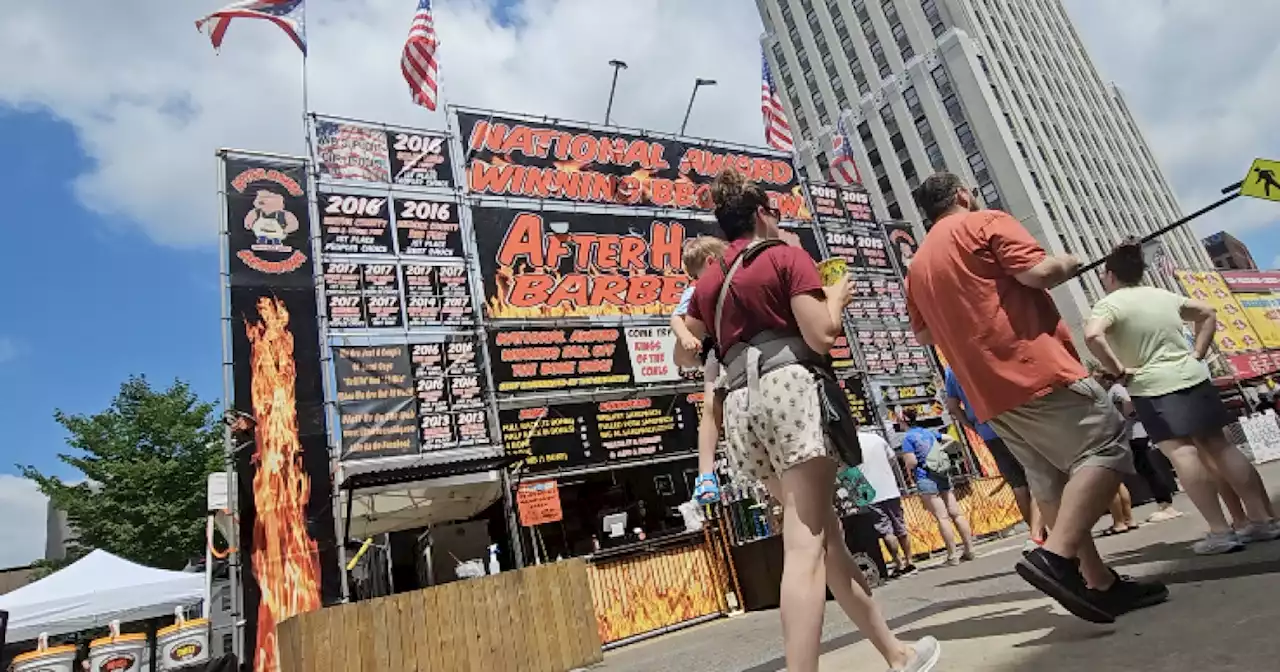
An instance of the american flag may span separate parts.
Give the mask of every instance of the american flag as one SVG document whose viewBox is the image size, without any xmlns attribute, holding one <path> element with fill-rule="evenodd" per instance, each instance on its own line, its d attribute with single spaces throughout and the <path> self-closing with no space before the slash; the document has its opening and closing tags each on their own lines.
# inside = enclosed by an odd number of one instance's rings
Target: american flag
<svg viewBox="0 0 1280 672">
<path fill-rule="evenodd" d="M 853 158 L 849 139 L 844 119 L 840 118 L 837 122 L 837 127 L 832 139 L 832 149 L 833 159 L 830 164 L 831 177 L 832 181 L 842 186 L 861 184 L 860 174 Z"/>
<path fill-rule="evenodd" d="M 220 48 L 226 32 L 233 18 L 251 18 L 268 20 L 280 27 L 306 55 L 306 45 L 303 15 L 305 10 L 302 0 L 239 0 L 195 22 L 197 29 L 208 33 L 215 50 Z"/>
<path fill-rule="evenodd" d="M 432 13 L 431 0 L 420 0 L 402 55 L 402 72 L 411 91 L 414 102 L 433 111 L 437 109 L 438 66 L 436 55 L 439 44 Z"/>
<path fill-rule="evenodd" d="M 772 147 L 780 151 L 791 152 L 795 149 L 789 125 L 786 119 L 785 112 L 774 82 L 770 73 L 767 59 L 762 51 L 762 110 L 766 141 Z"/>
</svg>

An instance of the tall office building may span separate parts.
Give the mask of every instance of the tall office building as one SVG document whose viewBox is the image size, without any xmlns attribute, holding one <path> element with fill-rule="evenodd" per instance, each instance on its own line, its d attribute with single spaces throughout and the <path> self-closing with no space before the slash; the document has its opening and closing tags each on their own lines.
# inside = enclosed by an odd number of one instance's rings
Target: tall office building
<svg viewBox="0 0 1280 672">
<path fill-rule="evenodd" d="M 1181 209 L 1119 91 L 1101 80 L 1060 0 L 756 0 L 766 31 L 761 41 L 792 125 L 800 161 L 812 180 L 827 177 L 836 122 L 843 115 L 862 177 L 878 217 L 923 223 L 910 194 L 927 175 L 944 170 L 960 175 L 978 190 L 985 205 L 1012 213 L 1053 253 L 1072 253 L 1087 261 L 1099 257 L 1125 236 L 1147 234 L 1182 216 Z M 1098 275 L 1054 289 L 1055 300 L 1077 335 L 1093 301 L 1104 293 Z M 1162 267 L 1211 268 L 1211 262 L 1191 230 L 1184 228 L 1162 237 Z M 1157 272 L 1151 280 L 1174 290 L 1172 278 Z"/>
</svg>

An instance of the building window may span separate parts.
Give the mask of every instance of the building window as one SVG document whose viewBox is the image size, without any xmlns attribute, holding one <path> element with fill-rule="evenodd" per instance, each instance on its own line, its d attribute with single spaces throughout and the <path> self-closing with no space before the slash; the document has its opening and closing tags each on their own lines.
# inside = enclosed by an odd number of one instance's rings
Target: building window
<svg viewBox="0 0 1280 672">
<path fill-rule="evenodd" d="M 899 205 L 896 201 L 889 204 L 887 210 L 890 219 L 897 220 L 903 219 L 903 214 Z"/>
<path fill-rule="evenodd" d="M 952 123 L 957 124 L 964 123 L 966 119 L 957 95 L 952 94 L 943 100 L 943 105 Z"/>
<path fill-rule="evenodd" d="M 944 66 L 938 65 L 930 74 L 941 96 L 945 97 L 954 93 L 952 86 Z"/>
<path fill-rule="evenodd" d="M 234 649 L 234 642 L 232 634 L 224 634 L 222 637 L 222 648 L 223 646 L 222 654 L 225 655 L 232 653 Z"/>
<path fill-rule="evenodd" d="M 904 102 L 913 120 L 917 120 L 923 117 L 924 113 L 919 96 L 914 87 L 905 88 L 902 93 Z"/>
<path fill-rule="evenodd" d="M 883 50 L 881 43 L 877 40 L 870 45 L 870 50 L 874 61 L 879 68 L 879 75 L 882 79 L 886 77 L 892 72 Z"/>
<path fill-rule="evenodd" d="M 932 132 L 931 127 L 926 117 L 922 116 L 915 120 L 915 125 L 917 132 L 921 139 L 922 144 L 926 145 L 935 142 L 936 138 Z"/>
<path fill-rule="evenodd" d="M 975 152 L 967 157 L 968 163 L 976 179 L 979 183 L 986 183 L 991 181 L 990 173 L 984 158 L 980 152 Z"/>
<path fill-rule="evenodd" d="M 232 609 L 232 601 L 231 590 L 228 588 L 220 591 L 220 609 L 225 612 L 230 612 Z"/>
<path fill-rule="evenodd" d="M 980 185 L 979 190 L 982 199 L 989 209 L 999 210 L 1003 209 L 1001 200 L 997 189 L 993 182 L 987 182 Z"/>
<path fill-rule="evenodd" d="M 883 174 L 883 163 L 878 150 L 873 148 L 868 151 L 868 161 L 871 165 L 874 171 L 879 174 Z"/>
<path fill-rule="evenodd" d="M 878 187 L 883 195 L 892 195 L 892 186 L 888 176 L 884 175 L 877 180 Z"/>
<path fill-rule="evenodd" d="M 921 4 L 925 17 L 930 23 L 932 32 L 935 38 L 940 36 L 946 29 L 937 6 L 937 0 L 922 0 Z"/>
<path fill-rule="evenodd" d="M 900 165 L 902 171 L 908 187 L 914 189 L 919 183 L 918 175 L 913 163 L 910 158 L 906 158 Z"/>
<path fill-rule="evenodd" d="M 942 172 L 946 170 L 946 163 L 940 148 L 936 141 L 926 146 L 925 152 L 929 159 L 931 167 L 937 172 Z"/>
<path fill-rule="evenodd" d="M 959 124 L 955 129 L 956 135 L 961 147 L 967 155 L 979 151 L 979 148 L 975 137 L 967 122 Z"/>
<path fill-rule="evenodd" d="M 873 146 L 873 136 L 869 126 L 868 122 L 864 121 L 858 124 L 857 129 L 858 135 L 864 143 L 864 146 L 871 147 Z"/>
</svg>

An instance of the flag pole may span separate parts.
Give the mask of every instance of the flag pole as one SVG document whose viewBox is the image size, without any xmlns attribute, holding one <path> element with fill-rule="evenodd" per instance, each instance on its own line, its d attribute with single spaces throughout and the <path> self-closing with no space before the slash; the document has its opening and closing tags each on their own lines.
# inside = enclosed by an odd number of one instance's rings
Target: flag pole
<svg viewBox="0 0 1280 672">
<path fill-rule="evenodd" d="M 312 144 L 311 131 L 308 118 L 309 114 L 308 57 L 310 46 L 310 37 L 307 30 L 307 12 L 306 1 L 301 4 L 302 12 L 301 23 L 303 38 L 303 44 L 307 45 L 302 49 L 302 119 L 304 130 L 304 136 L 309 157 Z"/>
</svg>

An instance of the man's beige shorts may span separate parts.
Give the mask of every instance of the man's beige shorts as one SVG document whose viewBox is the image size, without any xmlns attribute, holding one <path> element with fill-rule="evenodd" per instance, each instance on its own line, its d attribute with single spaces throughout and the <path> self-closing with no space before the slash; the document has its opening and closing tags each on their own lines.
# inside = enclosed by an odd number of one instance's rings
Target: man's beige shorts
<svg viewBox="0 0 1280 672">
<path fill-rule="evenodd" d="M 1125 422 L 1121 413 L 1113 404 L 1107 391 L 1093 379 L 1086 378 L 997 416 L 988 423 L 1005 442 L 1026 471 L 1031 492 L 1040 501 L 1057 502 L 1070 475 L 1085 467 L 1102 467 L 1126 474 L 1134 473 L 1132 454 L 1125 437 Z"/>
</svg>

